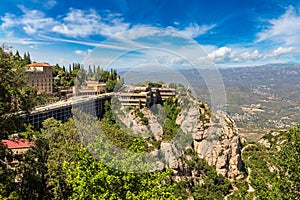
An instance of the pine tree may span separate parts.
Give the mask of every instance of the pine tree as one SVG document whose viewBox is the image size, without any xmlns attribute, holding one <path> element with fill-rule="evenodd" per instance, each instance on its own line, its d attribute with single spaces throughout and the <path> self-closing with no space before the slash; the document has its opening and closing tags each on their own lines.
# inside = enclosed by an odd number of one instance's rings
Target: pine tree
<svg viewBox="0 0 300 200">
<path fill-rule="evenodd" d="M 20 55 L 17 49 L 15 56 L 19 59 L 22 57 Z"/>
<path fill-rule="evenodd" d="M 25 53 L 24 52 L 24 56 L 23 59 L 26 65 L 27 64 L 31 64 L 32 63 L 31 60 L 29 52 Z"/>
</svg>

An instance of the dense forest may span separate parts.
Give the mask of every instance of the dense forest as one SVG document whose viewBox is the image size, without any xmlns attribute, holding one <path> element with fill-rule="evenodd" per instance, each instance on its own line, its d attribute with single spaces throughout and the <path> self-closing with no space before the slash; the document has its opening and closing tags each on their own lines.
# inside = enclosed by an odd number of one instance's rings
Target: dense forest
<svg viewBox="0 0 300 200">
<path fill-rule="evenodd" d="M 24 80 L 23 73 L 30 58 L 28 53 L 24 58 L 3 47 L 0 51 L 0 93 L 0 123 L 1 139 L 6 139 L 14 133 L 18 133 L 19 137 L 34 141 L 35 145 L 24 154 L 15 155 L 1 144 L 0 149 L 0 199 L 7 199 L 185 199 L 189 198 L 200 199 L 223 199 L 225 196 L 230 199 L 299 199 L 300 195 L 300 129 L 298 125 L 287 131 L 275 132 L 265 135 L 261 143 L 245 143 L 242 152 L 244 167 L 245 178 L 241 180 L 229 180 L 225 177 L 217 174 L 215 166 L 209 166 L 205 159 L 201 158 L 192 150 L 185 151 L 192 159 L 185 161 L 189 168 L 199 170 L 201 179 L 196 183 L 184 178 L 178 181 L 173 178 L 172 170 L 167 168 L 153 172 L 141 173 L 133 173 L 116 169 L 106 165 L 91 154 L 91 148 L 83 145 L 82 137 L 78 131 L 78 124 L 77 119 L 70 119 L 66 124 L 51 118 L 44 121 L 42 130 L 34 131 L 30 125 L 23 125 L 15 114 L 21 111 L 30 112 L 36 104 L 37 94 L 36 89 L 27 85 Z M 91 122 L 91 126 L 100 127 L 106 136 L 115 144 L 132 152 L 142 152 L 149 151 L 149 147 L 144 139 L 133 137 L 121 130 L 112 115 L 109 102 L 105 102 L 106 113 L 102 119 Z M 163 128 L 165 141 L 171 139 L 179 127 L 175 122 L 176 115 L 180 112 L 180 107 L 177 101 L 169 99 L 163 105 L 167 112 L 167 121 Z M 79 67 L 74 66 L 74 70 L 67 71 L 55 65 L 53 73 L 57 75 L 61 74 L 59 84 L 72 86 L 71 75 Z M 115 81 L 117 74 L 113 71 L 104 73 L 99 67 L 102 76 L 93 78 L 105 81 Z M 95 135 L 92 146 L 96 152 L 98 142 L 103 142 L 102 138 Z M 16 159 L 18 163 L 15 169 L 11 168 L 8 163 Z M 135 157 L 128 161 L 133 163 L 140 157 Z M 103 157 L 111 158 L 106 153 Z"/>
</svg>

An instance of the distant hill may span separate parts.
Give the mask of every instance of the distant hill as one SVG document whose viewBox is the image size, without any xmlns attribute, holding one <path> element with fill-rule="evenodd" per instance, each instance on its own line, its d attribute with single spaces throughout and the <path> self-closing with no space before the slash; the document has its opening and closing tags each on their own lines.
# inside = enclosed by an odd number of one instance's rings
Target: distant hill
<svg viewBox="0 0 300 200">
<path fill-rule="evenodd" d="M 284 129 L 292 127 L 294 123 L 300 123 L 300 63 L 289 63 L 287 64 L 270 64 L 261 66 L 249 67 L 223 68 L 219 70 L 224 82 L 226 93 L 227 103 L 226 107 L 228 112 L 236 122 L 240 130 L 239 132 L 247 138 L 251 140 L 257 140 L 264 134 L 268 132 L 272 129 Z M 176 71 L 192 85 L 200 100 L 206 103 L 210 104 L 210 96 L 207 87 L 203 78 L 210 69 L 202 69 L 200 75 L 196 70 L 189 67 L 188 69 L 181 68 Z M 166 77 L 168 73 L 162 73 L 159 78 Z M 169 78 L 176 81 L 172 74 Z"/>
</svg>

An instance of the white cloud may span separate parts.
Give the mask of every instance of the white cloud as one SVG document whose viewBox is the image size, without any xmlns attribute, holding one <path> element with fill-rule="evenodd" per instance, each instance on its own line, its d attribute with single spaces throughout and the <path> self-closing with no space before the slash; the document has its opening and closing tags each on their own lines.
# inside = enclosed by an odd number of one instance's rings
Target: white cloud
<svg viewBox="0 0 300 200">
<path fill-rule="evenodd" d="M 23 5 L 18 7 L 23 11 L 23 15 L 19 16 L 7 13 L 0 19 L 3 21 L 1 28 L 7 32 L 8 32 L 17 28 L 22 27 L 26 34 L 31 35 L 38 33 L 40 35 L 48 35 L 52 33 L 57 33 L 69 37 L 77 38 L 78 37 L 82 37 L 82 38 L 94 35 L 101 35 L 107 37 L 115 36 L 115 35 L 126 31 L 130 31 L 128 37 L 132 39 L 140 37 L 145 37 L 150 34 L 151 36 L 156 32 L 161 32 L 162 29 L 155 27 L 144 25 L 138 25 L 130 28 L 131 24 L 125 22 L 121 15 L 117 13 L 107 13 L 101 16 L 93 9 L 87 10 L 83 10 L 71 8 L 63 17 L 54 18 L 48 17 L 42 12 L 38 10 L 34 10 L 26 9 Z M 204 34 L 215 27 L 217 25 L 199 25 L 195 23 L 181 29 L 170 26 L 163 30 L 166 35 L 175 36 L 183 36 L 187 38 L 194 38 Z M 50 7 L 56 4 L 56 0 L 50 0 L 46 2 Z"/>
<path fill-rule="evenodd" d="M 79 55 L 84 55 L 84 51 L 80 50 L 77 50 L 73 52 L 76 54 Z"/>
<path fill-rule="evenodd" d="M 217 64 L 223 64 L 228 63 L 226 64 L 241 63 L 249 63 L 257 61 L 271 61 L 270 59 L 278 58 L 283 55 L 288 54 L 294 51 L 295 48 L 291 47 L 279 47 L 268 54 L 266 54 L 259 52 L 256 48 L 255 50 L 251 50 L 236 48 L 233 49 L 229 47 L 221 47 L 210 52 L 207 56 L 198 58 L 198 61 L 204 63 L 208 63 L 213 62 Z"/>
<path fill-rule="evenodd" d="M 293 52 L 295 48 L 291 47 L 279 47 L 273 51 L 272 52 L 271 54 L 267 55 L 267 57 L 277 57 Z"/>
<path fill-rule="evenodd" d="M 98 33 L 101 26 L 100 21 L 101 18 L 95 11 L 91 10 L 87 12 L 81 10 L 75 9 L 70 9 L 70 12 L 63 18 L 63 22 L 56 25 L 52 27 L 52 31 L 54 32 L 73 37 L 79 37 L 77 36 L 83 37 L 96 34 Z"/>
<path fill-rule="evenodd" d="M 30 45 L 34 45 L 47 44 L 47 42 L 35 41 L 29 38 L 20 38 L 12 37 L 10 38 L 0 38 L 0 43 L 3 44 L 1 43 L 15 44 Z"/>
<path fill-rule="evenodd" d="M 235 62 L 239 62 L 254 61 L 258 60 L 264 57 L 263 54 L 262 54 L 257 50 L 255 50 L 252 52 L 247 51 L 239 55 L 234 57 L 232 60 Z"/>
<path fill-rule="evenodd" d="M 233 55 L 231 54 L 233 53 L 231 48 L 226 47 L 222 47 L 214 51 L 209 54 L 208 54 L 207 58 L 210 59 L 211 59 L 216 63 L 222 63 L 230 61 Z"/>
<path fill-rule="evenodd" d="M 29 10 L 22 6 L 18 6 L 23 12 L 24 14 L 20 17 L 15 16 L 17 15 L 6 13 L 4 17 L 0 17 L 3 22 L 1 26 L 2 29 L 5 30 L 12 28 L 18 27 L 22 27 L 25 32 L 26 33 L 30 35 L 30 34 L 34 34 L 40 31 L 44 31 L 49 27 L 53 26 L 57 23 L 54 19 L 45 17 L 44 13 L 37 10 Z"/>
<path fill-rule="evenodd" d="M 74 52 L 75 54 L 83 56 L 83 57 L 87 57 L 91 55 L 93 51 L 94 50 L 89 49 L 85 51 L 79 50 L 75 50 Z"/>
<path fill-rule="evenodd" d="M 206 25 L 198 26 L 200 25 L 193 23 L 195 24 L 191 24 L 187 27 L 186 27 L 182 30 L 176 30 L 177 33 L 178 31 L 178 33 L 183 35 L 189 38 L 195 38 L 206 33 L 210 30 L 214 28 L 216 26 L 215 24 L 211 25 Z"/>
<path fill-rule="evenodd" d="M 47 0 L 43 5 L 44 8 L 48 9 L 52 9 L 57 3 L 57 1 L 55 0 Z"/>
<path fill-rule="evenodd" d="M 101 17 L 96 11 L 91 9 L 87 11 L 76 9 L 70 9 L 68 13 L 60 20 L 48 17 L 42 12 L 38 10 L 34 10 L 26 9 L 23 5 L 18 7 L 23 11 L 23 15 L 19 16 L 12 14 L 6 13 L 5 16 L 1 17 L 2 22 L 1 29 L 8 32 L 17 28 L 22 27 L 26 34 L 31 35 L 38 33 L 40 35 L 52 33 L 58 33 L 70 37 L 87 37 L 93 35 L 101 35 L 109 37 L 118 33 L 125 31 L 129 29 L 129 23 L 125 23 L 121 17 L 117 14 L 108 14 L 107 16 Z"/>
<path fill-rule="evenodd" d="M 272 19 L 268 21 L 270 25 L 264 30 L 263 31 L 258 33 L 257 36 L 258 38 L 256 42 L 267 41 L 272 41 L 278 43 L 282 43 L 286 45 L 289 45 L 300 44 L 300 16 L 297 12 L 294 7 L 290 6 L 283 15 L 276 19 Z"/>
</svg>

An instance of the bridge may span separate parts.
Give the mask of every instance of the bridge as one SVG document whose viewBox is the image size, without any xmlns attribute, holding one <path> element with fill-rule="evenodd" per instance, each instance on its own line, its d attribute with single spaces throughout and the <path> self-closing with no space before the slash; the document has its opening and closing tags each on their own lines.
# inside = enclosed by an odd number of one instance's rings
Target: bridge
<svg viewBox="0 0 300 200">
<path fill-rule="evenodd" d="M 100 118 L 102 117 L 105 111 L 104 108 L 105 101 L 110 101 L 113 93 L 106 93 L 106 94 L 87 96 L 75 96 L 70 99 L 57 102 L 50 104 L 37 107 L 27 116 L 23 118 L 24 122 L 32 125 L 36 131 L 42 128 L 42 122 L 51 117 L 55 119 L 60 121 L 65 122 L 73 116 L 72 108 L 76 108 L 87 113 Z"/>
</svg>

